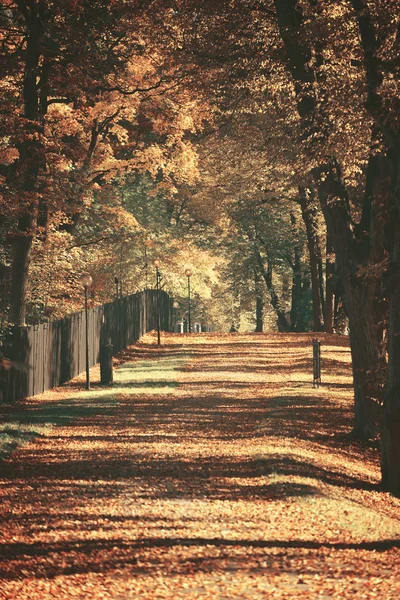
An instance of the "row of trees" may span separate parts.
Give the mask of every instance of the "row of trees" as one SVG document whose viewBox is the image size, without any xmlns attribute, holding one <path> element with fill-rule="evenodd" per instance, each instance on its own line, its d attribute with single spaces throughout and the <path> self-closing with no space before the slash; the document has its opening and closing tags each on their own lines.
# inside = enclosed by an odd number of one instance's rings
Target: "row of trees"
<svg viewBox="0 0 400 600">
<path fill-rule="evenodd" d="M 3 277 L 9 280 L 9 295 L 2 301 L 9 307 L 9 320 L 15 323 L 25 323 L 28 300 L 42 300 L 56 289 L 58 280 L 64 279 L 65 309 L 77 293 L 79 272 L 98 264 L 105 266 L 113 263 L 122 243 L 139 236 L 137 220 L 124 208 L 114 181 L 117 176 L 120 183 L 145 172 L 153 177 L 158 189 L 171 197 L 178 184 L 190 185 L 197 176 L 196 157 L 186 133 L 196 131 L 202 123 L 204 107 L 201 100 L 179 85 L 187 76 L 183 66 L 172 59 L 176 42 L 170 40 L 171 31 L 163 31 L 160 19 L 169 11 L 155 2 L 94 1 L 5 1 L 0 8 L 1 111 L 0 173 L 2 188 L 0 207 L 0 224 L 2 240 Z M 100 269 L 98 287 L 103 275 Z"/>
<path fill-rule="evenodd" d="M 200 263 L 203 276 L 196 281 L 203 308 L 214 318 L 219 311 L 237 328 L 240 314 L 248 308 L 249 294 L 256 309 L 256 330 L 262 330 L 262 311 L 268 297 L 279 330 L 332 330 L 342 304 L 348 317 L 353 364 L 355 399 L 354 435 L 365 440 L 381 435 L 383 486 L 400 495 L 400 313 L 399 84 L 400 0 L 244 0 L 170 1 L 2 0 L 0 12 L 0 49 L 3 71 L 0 86 L 3 119 L 0 126 L 0 230 L 2 266 L 0 276 L 9 292 L 2 300 L 10 322 L 23 323 L 28 313 L 51 307 L 54 314 L 72 309 L 78 297 L 77 277 L 83 269 L 94 272 L 97 298 L 102 301 L 114 291 L 113 274 L 123 279 L 125 292 L 146 284 L 152 276 L 148 266 L 153 256 L 162 253 L 164 282 L 175 294 L 184 293 L 183 267 Z"/>
<path fill-rule="evenodd" d="M 262 204 L 272 197 L 291 199 L 300 204 L 307 231 L 313 273 L 318 273 L 319 253 L 313 245 L 316 241 L 312 222 L 316 199 L 324 217 L 329 257 L 331 247 L 335 257 L 335 288 L 342 298 L 349 322 L 355 390 L 355 413 L 354 434 L 361 439 L 371 439 L 382 433 L 382 477 L 384 486 L 400 494 L 400 431 L 399 242 L 399 66 L 399 3 L 361 0 L 344 0 L 334 3 L 277 0 L 269 2 L 232 3 L 224 8 L 225 21 L 216 9 L 226 31 L 223 44 L 218 44 L 218 27 L 212 31 L 216 16 L 203 12 L 201 54 L 213 47 L 216 61 L 232 56 L 225 85 L 217 88 L 222 104 L 229 105 L 226 113 L 237 122 L 236 115 L 262 134 L 259 167 L 267 171 L 260 176 L 257 168 L 253 170 L 255 183 L 250 201 Z M 331 277 L 329 266 L 324 276 L 329 288 L 319 297 L 326 328 L 331 328 L 332 302 Z M 322 320 L 318 315 L 317 282 L 314 283 L 314 307 L 316 323 Z M 282 111 L 293 125 L 289 133 L 280 120 Z M 274 156 L 272 175 L 264 155 Z M 240 37 L 229 27 L 228 18 L 241 31 Z M 266 248 L 257 232 L 253 232 L 260 248 Z M 286 139 L 277 145 L 277 128 Z M 294 141 L 295 151 L 289 152 L 288 139 Z M 261 255 L 263 266 L 268 261 Z"/>
</svg>

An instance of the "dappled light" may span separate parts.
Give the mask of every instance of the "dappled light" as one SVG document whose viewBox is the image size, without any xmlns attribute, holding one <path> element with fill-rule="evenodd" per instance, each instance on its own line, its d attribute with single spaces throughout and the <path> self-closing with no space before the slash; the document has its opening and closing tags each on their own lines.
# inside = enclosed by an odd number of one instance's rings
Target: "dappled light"
<svg viewBox="0 0 400 600">
<path fill-rule="evenodd" d="M 397 598 L 399 588 L 400 541 L 399 500 L 379 490 L 379 458 L 377 450 L 352 440 L 352 401 L 350 352 L 345 337 L 322 335 L 322 386 L 313 389 L 311 335 L 186 335 L 163 334 L 161 348 L 154 344 L 154 332 L 114 358 L 114 385 L 100 386 L 98 367 L 92 368 L 93 389 L 84 391 L 84 375 L 62 387 L 8 407 L 8 427 L 32 432 L 1 462 L 0 557 L 1 595 L 8 600 L 51 598 L 177 598 Z"/>
</svg>

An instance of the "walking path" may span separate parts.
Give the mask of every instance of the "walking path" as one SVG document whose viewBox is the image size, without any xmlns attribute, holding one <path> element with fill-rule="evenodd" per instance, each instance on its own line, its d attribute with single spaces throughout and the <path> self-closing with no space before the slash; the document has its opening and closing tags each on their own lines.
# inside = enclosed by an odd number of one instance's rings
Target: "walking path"
<svg viewBox="0 0 400 600">
<path fill-rule="evenodd" d="M 400 594 L 400 500 L 379 491 L 378 451 L 351 441 L 351 357 L 344 337 L 322 336 L 322 387 L 312 389 L 312 335 L 179 335 L 166 334 L 159 349 L 150 335 L 120 357 L 113 388 L 94 386 L 87 392 L 76 382 L 15 407 L 8 433 L 19 426 L 26 437 L 38 431 L 39 437 L 16 450 L 0 464 L 0 597 L 8 600 L 41 599 L 202 599 L 337 598 L 397 600 Z"/>
</svg>

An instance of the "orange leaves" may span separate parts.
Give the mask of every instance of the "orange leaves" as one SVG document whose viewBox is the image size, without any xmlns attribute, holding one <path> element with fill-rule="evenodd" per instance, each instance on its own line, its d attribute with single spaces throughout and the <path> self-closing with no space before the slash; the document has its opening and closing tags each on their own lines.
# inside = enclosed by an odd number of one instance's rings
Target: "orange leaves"
<svg viewBox="0 0 400 600">
<path fill-rule="evenodd" d="M 0 563 L 4 599 L 90 598 L 165 599 L 185 598 L 213 600 L 217 598 L 279 599 L 356 598 L 398 600 L 400 570 L 400 500 L 377 491 L 379 469 L 377 453 L 349 439 L 351 395 L 347 379 L 352 377 L 345 338 L 323 335 L 327 355 L 320 389 L 312 389 L 312 335 L 220 335 L 216 334 L 184 335 L 164 334 L 162 348 L 156 347 L 150 334 L 122 354 L 113 389 L 99 389 L 94 376 L 92 391 L 84 392 L 78 381 L 64 388 L 30 399 L 25 406 L 25 418 L 64 415 L 62 423 L 3 463 L 0 497 L 1 528 Z"/>
</svg>

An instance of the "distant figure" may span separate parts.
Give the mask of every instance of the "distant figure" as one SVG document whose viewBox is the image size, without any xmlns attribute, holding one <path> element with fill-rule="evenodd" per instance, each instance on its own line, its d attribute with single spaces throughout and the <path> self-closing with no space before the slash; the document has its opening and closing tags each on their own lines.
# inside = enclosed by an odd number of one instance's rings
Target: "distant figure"
<svg viewBox="0 0 400 600">
<path fill-rule="evenodd" d="M 234 324 L 233 323 L 229 331 L 231 333 L 236 333 L 237 331 L 237 329 L 236 329 Z"/>
</svg>

